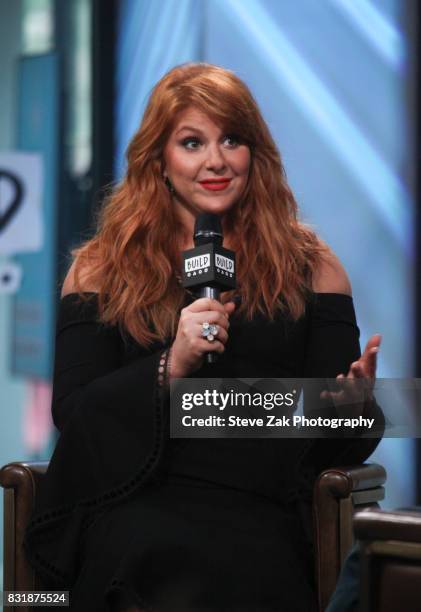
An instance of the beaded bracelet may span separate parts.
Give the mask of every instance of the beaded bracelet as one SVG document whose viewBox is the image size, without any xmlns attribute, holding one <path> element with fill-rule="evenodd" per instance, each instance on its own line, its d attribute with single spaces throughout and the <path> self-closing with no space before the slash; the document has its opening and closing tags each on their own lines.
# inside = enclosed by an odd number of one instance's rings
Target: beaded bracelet
<svg viewBox="0 0 421 612">
<path fill-rule="evenodd" d="M 171 346 L 170 348 L 165 349 L 161 355 L 159 363 L 158 372 L 158 384 L 160 388 L 168 389 L 169 383 L 170 364 L 171 352 Z"/>
</svg>

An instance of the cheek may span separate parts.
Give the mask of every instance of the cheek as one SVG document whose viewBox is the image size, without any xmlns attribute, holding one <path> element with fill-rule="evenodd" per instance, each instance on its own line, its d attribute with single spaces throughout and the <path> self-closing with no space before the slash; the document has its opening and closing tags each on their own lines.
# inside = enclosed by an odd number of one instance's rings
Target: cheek
<svg viewBox="0 0 421 612">
<path fill-rule="evenodd" d="M 182 153 L 172 155 L 168 160 L 168 164 L 167 167 L 169 172 L 173 174 L 173 178 L 179 177 L 180 178 L 193 176 L 197 167 L 197 162 L 195 163 L 194 159 Z"/>
<path fill-rule="evenodd" d="M 240 175 L 247 177 L 249 172 L 250 166 L 250 151 L 246 150 L 238 154 L 236 158 L 235 163 L 236 172 Z"/>
</svg>

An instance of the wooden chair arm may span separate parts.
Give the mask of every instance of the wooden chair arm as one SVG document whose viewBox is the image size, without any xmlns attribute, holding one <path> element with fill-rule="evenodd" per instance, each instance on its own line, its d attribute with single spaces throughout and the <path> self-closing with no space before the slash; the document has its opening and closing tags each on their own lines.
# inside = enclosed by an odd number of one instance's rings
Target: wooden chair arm
<svg viewBox="0 0 421 612">
<path fill-rule="evenodd" d="M 353 466 L 342 466 L 331 468 L 322 472 L 316 480 L 314 488 L 313 503 L 313 524 L 316 571 L 316 579 L 318 587 L 319 609 L 324 610 L 334 590 L 342 564 L 353 543 L 352 517 L 356 509 L 378 504 L 384 497 L 384 484 L 386 480 L 386 472 L 383 467 L 377 464 L 364 464 Z"/>
<path fill-rule="evenodd" d="M 352 496 L 354 505 L 366 504 L 377 502 L 384 498 L 384 490 L 383 486 L 386 480 L 386 472 L 383 466 L 375 463 L 352 466 L 344 466 L 331 468 L 321 473 L 318 478 L 316 484 L 316 491 L 325 496 L 342 499 Z"/>
<path fill-rule="evenodd" d="M 39 585 L 32 569 L 29 565 L 25 557 L 22 544 L 25 527 L 29 522 L 33 507 L 36 491 L 48 466 L 48 461 L 36 462 L 15 462 L 7 464 L 0 469 L 0 484 L 4 489 L 4 575 L 3 586 L 4 590 L 36 590 Z M 18 609 L 25 612 L 25 606 Z"/>
<path fill-rule="evenodd" d="M 0 485 L 6 489 L 10 488 L 17 489 L 29 487 L 34 491 L 48 468 L 48 461 L 39 461 L 35 462 L 15 462 L 7 464 L 0 469 Z"/>
<path fill-rule="evenodd" d="M 357 513 L 354 520 L 354 533 L 360 544 L 361 567 L 360 606 L 361 612 L 368 612 L 372 610 L 384 610 L 388 612 L 399 610 L 410 612 L 416 612 L 420 609 L 421 581 L 421 508 L 413 507 L 387 511 L 374 508 L 367 509 Z"/>
<path fill-rule="evenodd" d="M 391 511 L 386 511 L 374 508 L 365 509 L 357 514 L 354 519 L 354 531 L 358 540 L 373 540 L 386 541 L 384 540 L 406 542 L 421 543 L 421 508 L 414 508 L 401 508 Z"/>
</svg>

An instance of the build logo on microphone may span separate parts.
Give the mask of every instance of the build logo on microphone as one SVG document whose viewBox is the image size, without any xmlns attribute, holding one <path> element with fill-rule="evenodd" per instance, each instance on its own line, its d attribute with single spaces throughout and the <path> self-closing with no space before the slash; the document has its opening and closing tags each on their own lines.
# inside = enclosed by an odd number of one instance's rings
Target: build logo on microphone
<svg viewBox="0 0 421 612">
<path fill-rule="evenodd" d="M 206 253 L 193 257 L 189 258 L 185 260 L 185 271 L 188 277 L 195 276 L 198 274 L 207 273 L 209 269 L 210 265 L 210 253 Z"/>
<path fill-rule="evenodd" d="M 234 261 L 231 259 L 222 255 L 215 253 L 215 264 L 217 272 L 224 274 L 228 276 L 233 277 L 234 269 Z"/>
</svg>

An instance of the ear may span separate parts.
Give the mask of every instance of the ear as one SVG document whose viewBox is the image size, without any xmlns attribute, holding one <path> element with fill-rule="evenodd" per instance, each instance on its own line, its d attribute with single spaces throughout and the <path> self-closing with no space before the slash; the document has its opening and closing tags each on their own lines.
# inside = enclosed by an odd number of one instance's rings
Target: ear
<svg viewBox="0 0 421 612">
<path fill-rule="evenodd" d="M 168 177 L 166 169 L 166 166 L 164 161 L 162 158 L 161 163 L 161 174 L 164 179 L 166 179 Z"/>
</svg>

